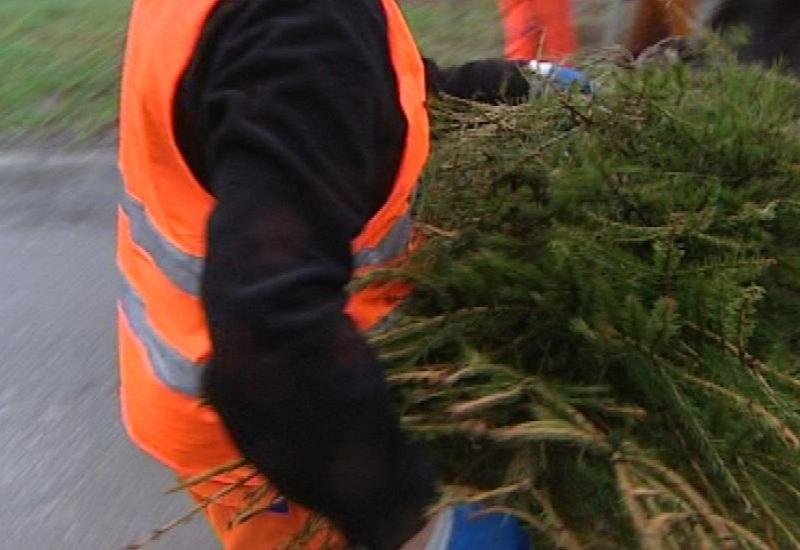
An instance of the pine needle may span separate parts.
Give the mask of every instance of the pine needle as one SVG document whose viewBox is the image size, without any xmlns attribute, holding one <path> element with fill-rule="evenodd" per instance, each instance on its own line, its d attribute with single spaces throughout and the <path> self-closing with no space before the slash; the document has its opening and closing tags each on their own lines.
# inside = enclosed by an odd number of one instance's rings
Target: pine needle
<svg viewBox="0 0 800 550">
<path fill-rule="evenodd" d="M 139 541 L 125 546 L 123 550 L 139 550 L 155 542 L 178 527 L 190 521 L 197 515 L 213 504 L 244 485 L 259 475 L 254 473 L 234 483 L 227 485 L 207 499 L 194 506 L 190 511 L 174 520 L 155 530 L 151 534 Z"/>
<path fill-rule="evenodd" d="M 560 420 L 543 420 L 527 422 L 512 426 L 490 430 L 485 433 L 490 437 L 499 441 L 535 442 L 540 441 L 558 442 L 572 444 L 580 447 L 589 448 L 600 453 L 609 454 L 611 449 L 607 442 L 595 434 L 587 433 L 571 424 Z"/>
<path fill-rule="evenodd" d="M 165 490 L 167 495 L 176 493 L 224 474 L 230 473 L 247 465 L 247 461 L 241 458 L 220 466 L 198 475 L 190 477 Z M 250 476 L 251 479 L 255 476 Z"/>
<path fill-rule="evenodd" d="M 781 438 L 795 449 L 800 449 L 800 437 L 787 425 L 761 405 L 729 389 L 723 387 L 710 381 L 702 379 L 685 372 L 674 370 L 675 375 L 685 380 L 711 391 L 726 397 L 736 404 L 739 408 L 756 415 L 763 419 L 765 423 L 772 427 Z"/>
<path fill-rule="evenodd" d="M 461 417 L 483 412 L 499 405 L 508 405 L 519 401 L 524 395 L 524 387 L 517 387 L 506 391 L 486 395 L 474 400 L 458 403 L 449 407 L 448 411 L 456 417 Z"/>
</svg>

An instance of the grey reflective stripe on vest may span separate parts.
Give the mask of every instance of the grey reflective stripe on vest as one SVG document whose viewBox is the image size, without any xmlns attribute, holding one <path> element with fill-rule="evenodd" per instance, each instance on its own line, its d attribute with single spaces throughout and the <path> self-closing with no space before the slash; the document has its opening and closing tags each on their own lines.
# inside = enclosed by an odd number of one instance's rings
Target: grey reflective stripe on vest
<svg viewBox="0 0 800 550">
<path fill-rule="evenodd" d="M 152 223 L 147 214 L 143 205 L 127 193 L 123 192 L 120 204 L 130 223 L 132 238 L 134 242 L 151 256 L 158 267 L 169 279 L 176 286 L 185 292 L 195 295 L 199 294 L 200 281 L 204 262 L 203 258 L 187 254 L 177 248 L 173 244 L 166 240 Z"/>
<path fill-rule="evenodd" d="M 413 229 L 413 222 L 410 211 L 397 219 L 386 235 L 376 247 L 372 248 L 365 248 L 355 253 L 354 260 L 354 264 L 357 269 L 362 268 L 382 265 L 391 260 L 396 258 L 406 251 L 411 241 Z"/>
<path fill-rule="evenodd" d="M 370 338 L 382 332 L 391 328 L 398 323 L 403 314 L 402 311 L 409 298 L 405 298 L 396 305 L 391 311 L 365 330 L 364 333 L 368 338 Z"/>
<path fill-rule="evenodd" d="M 121 303 L 122 309 L 133 333 L 145 349 L 150 363 L 157 377 L 170 388 L 182 394 L 190 396 L 200 396 L 201 380 L 204 364 L 194 362 L 184 357 L 181 353 L 170 346 L 156 333 L 146 316 L 144 302 L 126 280 L 122 277 L 122 290 Z"/>
<path fill-rule="evenodd" d="M 158 379 L 175 391 L 188 396 L 200 396 L 201 381 L 204 364 L 192 362 L 163 340 L 153 328 L 146 316 L 144 302 L 123 276 L 122 308 L 133 332 L 145 349 L 150 363 Z M 124 191 L 121 202 L 121 208 L 129 220 L 132 239 L 138 246 L 149 254 L 159 269 L 175 286 L 192 295 L 198 296 L 204 259 L 184 253 L 164 238 L 149 218 L 143 205 Z M 405 252 L 411 240 L 413 224 L 410 213 L 398 218 L 387 234 L 376 247 L 362 249 L 354 255 L 355 268 L 376 267 L 382 265 Z M 398 315 L 394 310 L 373 326 L 368 332 L 379 331 L 394 323 Z"/>
<path fill-rule="evenodd" d="M 121 207 L 130 221 L 132 238 L 137 245 L 148 253 L 162 272 L 180 289 L 191 294 L 198 295 L 204 260 L 200 257 L 190 255 L 180 250 L 164 238 L 149 219 L 143 205 L 126 192 L 122 194 Z M 405 213 L 396 220 L 386 235 L 377 246 L 360 250 L 354 255 L 354 266 L 358 269 L 382 265 L 404 253 L 410 244 L 413 230 L 413 221 L 410 213 Z"/>
<path fill-rule="evenodd" d="M 196 363 L 185 357 L 177 350 L 173 348 L 162 339 L 153 328 L 146 315 L 144 302 L 122 275 L 121 306 L 131 330 L 136 338 L 145 349 L 149 361 L 158 379 L 172 389 L 184 395 L 197 397 L 201 394 L 202 376 L 206 363 Z M 391 327 L 400 317 L 398 307 L 368 329 L 366 333 L 369 336 Z"/>
</svg>

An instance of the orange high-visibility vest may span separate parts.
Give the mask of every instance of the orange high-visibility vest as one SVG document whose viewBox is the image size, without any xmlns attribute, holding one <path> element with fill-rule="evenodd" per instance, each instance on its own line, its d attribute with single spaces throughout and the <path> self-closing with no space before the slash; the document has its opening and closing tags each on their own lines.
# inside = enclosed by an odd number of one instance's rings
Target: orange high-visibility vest
<svg viewBox="0 0 800 550">
<path fill-rule="evenodd" d="M 578 43 L 572 17 L 570 0 L 500 0 L 499 6 L 505 34 L 505 57 L 509 59 L 538 59 L 554 61 L 562 61 L 577 51 Z"/>
<path fill-rule="evenodd" d="M 122 416 L 130 437 L 144 450 L 179 473 L 201 472 L 237 459 L 239 455 L 216 413 L 199 399 L 202 371 L 213 350 L 198 289 L 206 252 L 206 224 L 216 201 L 193 176 L 178 148 L 173 127 L 173 103 L 180 80 L 193 55 L 205 21 L 220 0 L 137 0 L 133 6 L 123 73 L 120 133 L 120 165 L 125 185 L 118 211 L 118 262 L 123 284 L 118 305 Z M 387 19 L 391 61 L 397 77 L 399 101 L 408 123 L 404 154 L 389 198 L 350 245 L 358 274 L 383 266 L 409 252 L 412 233 L 410 202 L 429 151 L 429 133 L 423 65 L 412 36 L 394 0 L 382 0 Z M 402 284 L 372 286 L 351 296 L 346 311 L 363 331 L 386 318 L 409 290 Z"/>
</svg>

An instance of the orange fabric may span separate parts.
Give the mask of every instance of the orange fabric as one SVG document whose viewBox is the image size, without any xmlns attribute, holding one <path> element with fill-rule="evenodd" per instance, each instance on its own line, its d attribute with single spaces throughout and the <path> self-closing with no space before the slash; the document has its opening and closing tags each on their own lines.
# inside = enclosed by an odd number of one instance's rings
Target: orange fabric
<svg viewBox="0 0 800 550">
<path fill-rule="evenodd" d="M 562 61 L 576 52 L 578 43 L 572 19 L 570 0 L 500 0 L 500 10 L 505 33 L 505 56 L 509 59 L 540 59 Z"/>
<path fill-rule="evenodd" d="M 133 3 L 124 63 L 120 112 L 120 164 L 127 192 L 147 206 L 148 214 L 154 225 L 180 250 L 198 256 L 205 256 L 206 221 L 215 201 L 193 177 L 178 148 L 172 129 L 174 99 L 180 79 L 193 54 L 197 40 L 207 17 L 219 0 L 194 0 L 190 2 L 178 0 L 137 0 Z"/>
<path fill-rule="evenodd" d="M 684 36 L 690 33 L 692 29 L 693 20 L 696 14 L 698 0 L 639 0 L 628 46 L 630 50 L 636 54 L 670 36 Z"/>
<path fill-rule="evenodd" d="M 133 335 L 122 311 L 118 310 L 119 323 L 118 327 L 120 363 L 120 397 L 123 422 L 130 437 L 144 450 L 175 471 L 185 472 L 185 476 L 200 473 L 234 461 L 240 456 L 216 414 L 198 400 L 181 394 L 162 384 L 150 370 L 141 344 Z M 242 472 L 217 478 L 232 481 L 249 472 Z"/>
<path fill-rule="evenodd" d="M 410 285 L 399 283 L 388 283 L 384 285 L 375 285 L 367 288 L 353 296 L 347 305 L 346 311 L 356 325 L 363 330 L 373 326 L 391 312 L 396 305 L 410 294 L 411 290 Z"/>
<path fill-rule="evenodd" d="M 385 204 L 369 222 L 352 244 L 353 251 L 377 245 L 392 225 L 395 220 L 407 212 L 410 207 L 411 198 L 428 157 L 430 144 L 430 131 L 427 107 L 427 91 L 425 85 L 425 69 L 415 42 L 400 9 L 394 0 L 382 0 L 387 16 L 389 46 L 394 69 L 397 75 L 399 99 L 403 111 L 409 123 L 405 140 L 405 151 L 393 189 Z"/>
<path fill-rule="evenodd" d="M 135 0 L 132 12 L 123 72 L 120 133 L 120 162 L 126 193 L 143 205 L 147 220 L 164 240 L 178 251 L 200 258 L 205 256 L 206 223 L 215 201 L 194 178 L 178 150 L 172 127 L 174 96 L 184 69 L 190 61 L 207 16 L 220 0 Z M 141 448 L 172 469 L 191 476 L 236 459 L 239 455 L 217 415 L 196 398 L 181 394 L 164 384 L 156 375 L 143 346 L 120 307 L 119 322 L 122 415 L 130 436 Z M 397 219 L 407 213 L 415 186 L 428 155 L 429 141 L 423 63 L 395 0 L 382 0 L 387 14 L 389 47 L 398 82 L 399 101 L 409 124 L 404 154 L 393 190 L 388 200 L 352 244 L 353 252 L 379 244 Z M 211 345 L 200 298 L 181 290 L 162 272 L 156 261 L 133 241 L 129 219 L 119 209 L 118 262 L 126 281 L 144 303 L 144 317 L 160 340 L 190 360 L 200 363 L 211 355 Z M 409 291 L 403 284 L 367 288 L 351 298 L 347 311 L 362 330 L 387 315 Z"/>
<path fill-rule="evenodd" d="M 149 321 L 164 339 L 169 342 L 187 358 L 195 362 L 201 362 L 208 359 L 211 345 L 206 326 L 205 314 L 199 297 L 188 294 L 174 285 L 156 265 L 148 253 L 137 246 L 131 238 L 129 219 L 120 209 L 118 215 L 118 243 L 117 266 L 140 297 L 157 296 L 161 299 L 148 300 L 146 313 Z"/>
<path fill-rule="evenodd" d="M 291 541 L 295 534 L 303 528 L 311 517 L 311 512 L 297 505 L 289 504 L 288 513 L 264 512 L 233 528 L 229 528 L 231 522 L 244 507 L 246 503 L 246 496 L 250 489 L 243 487 L 234 490 L 219 501 L 208 506 L 205 510 L 206 517 L 221 543 L 224 550 L 276 550 L 284 547 Z M 304 550 L 319 550 L 336 547 L 340 538 L 335 532 L 327 530 L 316 534 L 311 541 L 303 545 Z M 202 503 L 227 486 L 214 482 L 206 482 L 187 490 L 195 502 Z"/>
</svg>

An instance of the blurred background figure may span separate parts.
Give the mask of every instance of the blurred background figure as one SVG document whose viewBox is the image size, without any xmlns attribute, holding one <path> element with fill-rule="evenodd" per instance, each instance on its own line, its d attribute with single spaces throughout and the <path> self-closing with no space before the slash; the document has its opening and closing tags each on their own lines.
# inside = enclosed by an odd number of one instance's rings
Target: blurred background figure
<svg viewBox="0 0 800 550">
<path fill-rule="evenodd" d="M 505 36 L 505 56 L 509 59 L 525 59 L 562 60 L 573 54 L 579 48 L 572 16 L 571 0 L 498 0 Z"/>
<path fill-rule="evenodd" d="M 739 58 L 745 62 L 757 62 L 768 65 L 780 62 L 787 71 L 796 74 L 800 71 L 800 3 L 796 0 L 638 0 L 632 1 L 616 0 L 618 8 L 623 3 L 629 4 L 616 11 L 618 19 L 628 26 L 626 46 L 636 56 L 647 48 L 668 37 L 691 35 L 704 27 L 716 31 L 740 29 L 747 33 L 747 42 L 738 48 Z M 624 22 L 626 16 L 619 16 L 627 12 L 628 23 Z"/>
<path fill-rule="evenodd" d="M 637 55 L 647 48 L 665 38 L 673 36 L 685 36 L 693 32 L 699 0 L 638 0 L 631 30 L 627 46 L 633 53 Z"/>
</svg>

